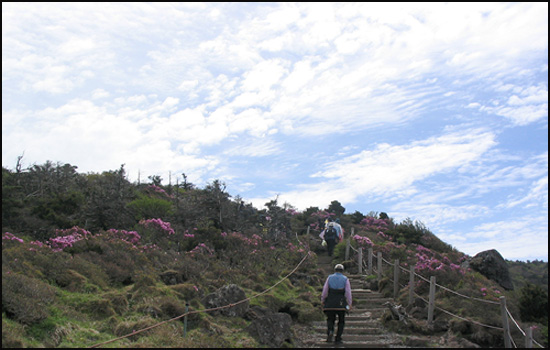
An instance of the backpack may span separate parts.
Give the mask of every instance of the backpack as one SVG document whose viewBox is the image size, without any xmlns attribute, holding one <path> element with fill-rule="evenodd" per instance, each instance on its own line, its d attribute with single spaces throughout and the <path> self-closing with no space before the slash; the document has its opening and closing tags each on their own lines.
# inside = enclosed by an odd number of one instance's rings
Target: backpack
<svg viewBox="0 0 550 350">
<path fill-rule="evenodd" d="M 337 231 L 335 227 L 334 226 L 331 226 L 327 227 L 324 237 L 325 237 L 325 240 L 336 240 L 337 238 Z"/>
</svg>

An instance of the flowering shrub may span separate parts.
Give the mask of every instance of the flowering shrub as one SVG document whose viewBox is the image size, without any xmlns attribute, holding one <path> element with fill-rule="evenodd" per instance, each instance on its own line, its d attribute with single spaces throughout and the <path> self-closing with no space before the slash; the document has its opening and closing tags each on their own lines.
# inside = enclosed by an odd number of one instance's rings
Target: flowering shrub
<svg viewBox="0 0 550 350">
<path fill-rule="evenodd" d="M 373 217 L 369 216 L 366 216 L 360 223 L 360 225 L 364 227 L 367 231 L 377 232 L 383 232 L 387 230 L 388 230 L 388 224 L 386 220 L 387 219 L 377 219 Z"/>
<path fill-rule="evenodd" d="M 107 236 L 121 239 L 121 240 L 129 242 L 135 245 L 136 244 L 140 241 L 141 237 L 136 231 L 119 230 L 115 229 L 108 229 L 110 230 L 106 231 Z"/>
<path fill-rule="evenodd" d="M 24 243 L 24 240 L 16 236 L 9 232 L 5 232 L 2 237 L 2 240 L 7 240 L 16 241 L 22 243 Z"/>
<path fill-rule="evenodd" d="M 170 249 L 176 246 L 176 238 L 174 237 L 169 239 L 170 236 L 175 236 L 175 230 L 171 226 L 171 224 L 160 219 L 149 219 L 145 220 L 140 220 L 138 230 L 141 236 L 141 241 L 144 243 L 153 243 L 157 245 L 163 249 Z"/>
<path fill-rule="evenodd" d="M 214 250 L 210 248 L 205 244 L 203 243 L 199 243 L 195 248 L 188 252 L 188 254 L 192 257 L 194 257 L 199 254 L 204 255 L 213 256 L 214 252 Z"/>
<path fill-rule="evenodd" d="M 51 246 L 52 250 L 57 252 L 62 250 L 68 247 L 72 247 L 75 243 L 85 238 L 91 234 L 90 232 L 84 229 L 74 226 L 73 228 L 64 230 L 56 230 L 57 237 L 51 238 L 49 240 L 49 245 Z"/>
<path fill-rule="evenodd" d="M 357 234 L 352 237 L 356 242 L 357 242 L 359 246 L 364 247 L 371 247 L 373 246 L 373 242 L 367 237 L 358 235 Z"/>
<path fill-rule="evenodd" d="M 165 222 L 160 219 L 150 219 L 146 220 L 140 220 L 138 224 L 142 225 L 147 228 L 152 228 L 157 229 L 164 232 L 168 234 L 168 235 L 175 234 L 175 232 L 172 228 L 169 222 Z"/>
<path fill-rule="evenodd" d="M 377 237 L 382 238 L 380 239 L 391 241 L 392 239 L 392 237 L 388 235 L 387 236 L 384 232 L 380 231 L 377 233 Z"/>
<path fill-rule="evenodd" d="M 300 212 L 292 208 L 290 208 L 286 210 L 286 213 L 290 214 L 292 216 L 299 215 L 300 213 Z"/>
<path fill-rule="evenodd" d="M 149 185 L 147 188 L 155 192 L 156 193 L 158 193 L 170 198 L 173 198 L 173 196 L 169 195 L 165 190 L 158 186 L 154 185 Z"/>
</svg>

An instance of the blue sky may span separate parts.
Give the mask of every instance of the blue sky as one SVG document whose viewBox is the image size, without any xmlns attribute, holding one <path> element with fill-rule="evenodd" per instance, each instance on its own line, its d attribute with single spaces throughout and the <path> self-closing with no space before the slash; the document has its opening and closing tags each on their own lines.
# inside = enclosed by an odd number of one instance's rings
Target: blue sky
<svg viewBox="0 0 550 350">
<path fill-rule="evenodd" d="M 14 170 L 18 156 L 24 154 L 23 167 L 50 161 L 74 164 L 82 173 L 116 170 L 124 163 L 132 182 L 159 174 L 167 185 L 170 171 L 173 184 L 184 172 L 190 181 L 201 187 L 216 178 L 224 181 L 231 196 L 239 195 L 259 209 L 274 197 L 301 210 L 311 206 L 325 208 L 336 199 L 350 212 L 385 212 L 399 222 L 407 218 L 421 221 L 441 239 L 469 255 L 495 248 L 508 260 L 548 259 L 548 3 L 412 4 L 343 3 L 101 3 L 2 3 L 2 165 Z"/>
</svg>

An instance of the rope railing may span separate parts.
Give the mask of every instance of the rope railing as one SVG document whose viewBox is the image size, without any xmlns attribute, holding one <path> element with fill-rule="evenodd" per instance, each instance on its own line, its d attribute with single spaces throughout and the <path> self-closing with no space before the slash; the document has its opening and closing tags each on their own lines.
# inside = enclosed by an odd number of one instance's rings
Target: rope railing
<svg viewBox="0 0 550 350">
<path fill-rule="evenodd" d="M 163 321 L 148 327 L 138 330 L 126 335 L 122 336 L 100 343 L 90 346 L 90 348 L 95 348 L 101 346 L 120 340 L 127 338 L 132 336 L 152 329 L 160 326 L 177 320 L 190 315 L 194 314 L 211 312 L 220 310 L 236 306 L 256 298 L 263 295 L 267 293 L 295 273 L 298 269 L 306 260 L 310 256 L 312 252 L 308 251 L 307 253 L 293 270 L 273 285 L 265 290 L 250 297 L 244 299 L 237 302 L 218 307 L 200 310 L 190 311 L 178 316 L 168 320 Z"/>
<path fill-rule="evenodd" d="M 508 316 L 513 322 L 514 324 L 520 332 L 524 337 L 529 337 L 529 335 L 524 331 L 522 329 L 511 313 L 508 308 L 506 308 L 506 312 Z M 544 347 L 533 339 L 531 339 L 536 345 L 542 348 Z M 512 340 L 513 342 L 513 339 Z"/>
<path fill-rule="evenodd" d="M 493 301 L 465 295 L 441 285 L 435 283 L 435 276 L 432 276 L 430 280 L 415 272 L 413 267 L 409 270 L 407 270 L 399 264 L 397 259 L 396 264 L 386 260 L 382 257 L 381 252 L 378 252 L 382 262 L 394 267 L 394 277 L 400 275 L 395 271 L 396 265 L 398 269 L 411 274 L 411 279 L 408 286 L 413 288 L 410 297 L 414 294 L 429 305 L 429 309 L 433 310 L 435 308 L 448 315 L 483 327 L 504 331 L 505 335 L 505 343 L 506 347 L 516 346 L 510 332 L 507 320 L 509 316 L 525 338 L 526 347 L 531 347 L 531 342 L 542 348 L 542 346 L 532 338 L 532 330 L 530 327 L 528 333 L 524 332 L 506 307 L 505 299 L 503 295 L 500 302 Z M 445 291 L 467 299 L 494 305 L 501 305 L 505 311 L 502 311 L 503 317 L 503 327 L 498 327 L 486 324 L 457 315 L 449 311 L 435 305 L 435 287 L 438 287 Z M 414 287 L 412 280 L 413 275 L 431 284 L 430 291 L 430 302 L 426 300 L 414 292 Z M 367 264 L 364 260 L 363 253 L 351 246 L 348 239 L 348 246 L 359 256 L 361 256 L 361 262 L 357 262 L 363 267 L 365 267 L 365 271 L 374 271 L 380 276 L 382 272 L 374 268 L 373 264 Z M 388 279 L 394 283 L 394 299 L 396 295 L 397 286 L 406 287 L 390 277 Z M 433 311 L 428 313 L 428 322 L 431 323 L 433 316 Z M 373 256 L 372 248 L 369 248 L 368 256 L 371 260 Z M 381 270 L 382 265 L 378 262 L 379 269 Z"/>
</svg>

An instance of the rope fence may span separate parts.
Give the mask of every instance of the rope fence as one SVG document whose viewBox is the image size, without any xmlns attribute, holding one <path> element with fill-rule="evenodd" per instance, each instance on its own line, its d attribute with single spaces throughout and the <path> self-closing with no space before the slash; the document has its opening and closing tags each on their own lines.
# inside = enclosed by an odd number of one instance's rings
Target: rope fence
<svg viewBox="0 0 550 350">
<path fill-rule="evenodd" d="M 527 331 L 523 331 L 506 306 L 506 299 L 502 295 L 499 302 L 468 296 L 436 283 L 436 277 L 432 276 L 428 279 L 414 271 L 414 266 L 411 266 L 408 270 L 399 264 L 399 259 L 392 263 L 382 257 L 382 252 L 378 252 L 375 258 L 372 247 L 367 250 L 367 259 L 365 260 L 362 248 L 356 249 L 350 244 L 350 238 L 347 238 L 346 245 L 346 260 L 350 260 L 350 251 L 355 253 L 354 259 L 357 263 L 360 275 L 364 269 L 369 275 L 374 271 L 379 282 L 383 274 L 383 263 L 393 267 L 393 279 L 388 277 L 394 286 L 394 299 L 397 299 L 400 288 L 409 288 L 409 305 L 413 303 L 414 296 L 418 297 L 428 305 L 428 324 L 433 324 L 433 311 L 436 309 L 452 317 L 475 324 L 482 327 L 499 330 L 504 332 L 505 348 L 517 347 L 511 335 L 508 319 L 511 319 L 525 339 L 525 348 L 531 348 L 533 343 L 542 348 L 544 347 L 532 338 L 532 327 L 528 327 Z M 502 327 L 486 324 L 457 315 L 449 311 L 435 305 L 435 295 L 436 287 L 460 297 L 479 302 L 495 305 L 500 305 L 501 309 L 502 323 Z M 429 300 L 426 300 L 414 291 L 414 280 L 415 276 L 430 284 Z M 408 286 L 399 283 L 400 270 L 409 274 L 409 281 Z M 374 268 L 373 259 L 376 259 L 377 264 L 377 268 Z"/>
<path fill-rule="evenodd" d="M 313 252 L 309 251 L 307 253 L 293 270 L 281 279 L 276 283 L 270 287 L 259 293 L 234 303 L 218 307 L 200 310 L 190 311 L 178 316 L 168 320 L 163 321 L 151 326 L 133 332 L 129 334 L 100 343 L 90 346 L 90 348 L 94 348 L 98 347 L 120 340 L 127 338 L 132 336 L 152 329 L 160 326 L 180 319 L 187 316 L 194 314 L 211 312 L 220 310 L 236 306 L 261 296 L 267 293 L 294 274 L 312 253 Z"/>
</svg>

